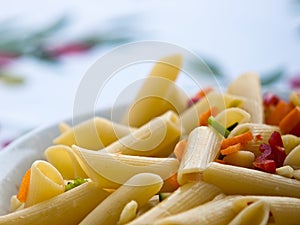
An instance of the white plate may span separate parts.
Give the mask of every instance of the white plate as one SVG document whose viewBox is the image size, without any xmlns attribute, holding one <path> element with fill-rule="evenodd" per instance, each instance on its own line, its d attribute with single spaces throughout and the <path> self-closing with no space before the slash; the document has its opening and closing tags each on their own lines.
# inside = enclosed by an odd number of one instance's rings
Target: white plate
<svg viewBox="0 0 300 225">
<path fill-rule="evenodd" d="M 22 177 L 25 172 L 31 165 L 35 160 L 40 159 L 44 159 L 44 151 L 47 147 L 52 145 L 52 140 L 60 134 L 58 126 L 59 122 L 53 124 L 36 129 L 19 138 L 4 149 L 0 151 L 0 215 L 3 215 L 9 213 L 10 203 L 10 197 L 17 193 Z M 121 114 L 124 112 L 125 108 L 124 106 L 114 107 L 114 118 L 118 119 L 121 118 Z M 104 117 L 109 118 L 111 114 L 111 109 L 106 109 L 97 112 L 96 115 Z M 75 124 L 88 119 L 90 114 L 86 114 L 73 119 L 73 123 Z M 72 119 L 69 119 L 64 121 L 68 123 L 68 124 L 72 124 Z"/>
</svg>

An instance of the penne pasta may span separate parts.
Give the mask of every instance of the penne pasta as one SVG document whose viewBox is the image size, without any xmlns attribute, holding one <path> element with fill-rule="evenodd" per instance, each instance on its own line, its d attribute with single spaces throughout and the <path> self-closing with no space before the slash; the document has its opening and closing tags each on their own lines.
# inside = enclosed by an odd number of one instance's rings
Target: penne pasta
<svg viewBox="0 0 300 225">
<path fill-rule="evenodd" d="M 237 123 L 239 124 L 246 123 L 250 122 L 251 117 L 249 113 L 244 110 L 240 108 L 234 107 L 230 108 L 225 109 L 215 116 L 215 118 L 222 126 L 226 128 L 231 126 Z"/>
<path fill-rule="evenodd" d="M 256 170 L 217 163 L 211 163 L 203 172 L 202 177 L 203 181 L 213 184 L 217 186 L 226 194 L 233 194 L 270 195 L 279 196 L 300 197 L 300 188 L 299 190 L 300 181 L 280 176 L 280 175 L 271 174 L 264 172 Z"/>
<path fill-rule="evenodd" d="M 199 122 L 199 116 L 200 114 L 205 112 L 206 111 L 210 108 L 215 107 L 220 111 L 224 110 L 226 108 L 232 107 L 236 107 L 242 105 L 245 100 L 245 99 L 241 97 L 228 94 L 224 94 L 213 91 L 211 91 L 192 106 L 183 112 L 180 116 L 181 121 L 184 132 L 188 134 L 189 133 L 195 128 L 198 126 Z"/>
<path fill-rule="evenodd" d="M 292 150 L 287 156 L 285 159 L 283 164 L 285 165 L 289 165 L 290 166 L 294 169 L 300 169 L 300 145 L 299 145 L 293 149 Z"/>
<path fill-rule="evenodd" d="M 251 115 L 251 122 L 254 123 L 263 123 L 263 110 L 262 99 L 261 86 L 259 76 L 255 73 L 249 72 L 239 76 L 239 77 L 230 83 L 227 89 L 227 93 L 235 95 L 244 97 L 246 99 L 242 107 L 244 109 Z"/>
<path fill-rule="evenodd" d="M 68 146 L 64 145 L 55 145 L 50 147 L 45 150 L 45 154 L 47 161 L 51 163 L 62 175 L 64 179 L 69 180 L 75 179 L 78 178 L 86 178 L 87 176 L 83 170 L 82 169 L 73 153 L 73 149 Z"/>
<path fill-rule="evenodd" d="M 151 119 L 160 115 L 170 110 L 180 112 L 186 107 L 186 103 L 188 99 L 179 89 L 174 82 L 176 80 L 181 68 L 182 64 L 182 57 L 179 55 L 172 55 L 161 59 L 157 62 L 147 78 L 132 104 L 123 119 L 123 123 L 127 124 L 134 127 L 139 127 L 150 121 Z"/>
<path fill-rule="evenodd" d="M 25 203 L 25 207 L 28 207 L 51 198 L 64 192 L 65 190 L 64 182 L 63 178 L 59 172 L 54 166 L 47 162 L 42 160 L 38 160 L 33 163 L 31 167 L 30 178 L 30 182 L 29 184 L 27 198 Z"/>
<path fill-rule="evenodd" d="M 128 224 L 129 225 L 147 225 L 153 224 L 153 222 L 159 219 L 185 211 L 197 206 L 205 203 L 213 199 L 213 198 L 221 193 L 220 189 L 213 185 L 211 185 L 201 181 L 196 182 L 188 183 L 180 187 L 172 194 L 167 198 L 161 202 L 156 206 L 152 208 Z"/>
<path fill-rule="evenodd" d="M 216 131 L 212 128 L 204 126 L 200 126 L 202 127 L 195 128 L 190 134 L 188 139 L 187 146 L 178 170 L 178 181 L 181 185 L 187 182 L 193 181 L 197 180 L 209 163 L 214 161 L 218 155 L 220 150 L 221 144 L 223 137 Z"/>
<path fill-rule="evenodd" d="M 177 172 L 179 165 L 178 159 L 172 158 L 157 158 L 151 157 L 131 156 L 127 155 L 117 154 L 108 153 L 104 151 L 91 151 L 80 148 L 77 146 L 73 146 L 73 149 L 79 163 L 87 175 L 95 182 L 100 186 L 104 188 L 116 188 L 123 184 L 131 177 L 139 173 L 152 173 L 157 174 L 165 180 Z"/>
<path fill-rule="evenodd" d="M 282 138 L 283 144 L 285 149 L 285 153 L 288 155 L 292 150 L 293 149 L 299 145 L 300 145 L 300 137 L 298 137 L 294 135 L 288 134 L 286 134 L 281 136 Z"/>
<path fill-rule="evenodd" d="M 133 200 L 126 204 L 122 211 L 120 215 L 119 222 L 118 220 L 117 225 L 121 225 L 126 224 L 135 218 L 137 214 L 138 207 L 138 203 L 135 201 Z"/>
<path fill-rule="evenodd" d="M 178 214 L 161 219 L 154 222 L 155 225 L 184 225 L 188 224 L 199 225 L 226 225 L 247 205 L 242 205 L 234 204 L 236 200 L 240 199 L 240 196 L 230 196 L 217 200 L 208 202 L 204 204 L 183 212 Z"/>
<path fill-rule="evenodd" d="M 269 205 L 265 202 L 261 200 L 259 200 L 245 208 L 227 225 L 245 225 L 250 224 L 261 225 L 265 225 L 268 223 L 270 210 Z"/>
<path fill-rule="evenodd" d="M 53 142 L 58 145 L 60 144 L 70 146 L 70 147 L 75 144 L 84 148 L 92 149 L 93 150 L 97 150 L 106 146 L 114 142 L 119 138 L 129 134 L 134 129 L 114 122 L 108 120 L 104 118 L 99 117 L 95 117 L 95 118 L 87 120 L 75 126 L 71 129 L 68 129 L 59 136 L 55 138 Z"/>
<path fill-rule="evenodd" d="M 116 224 L 120 217 L 121 212 L 128 202 L 133 200 L 137 202 L 138 206 L 142 206 L 153 196 L 159 191 L 162 186 L 163 182 L 161 178 L 157 175 L 148 173 L 142 173 L 133 176 L 119 188 L 96 207 L 85 219 L 81 221 L 80 225 L 91 225 L 95 224 L 107 225 Z"/>
<path fill-rule="evenodd" d="M 152 156 L 159 157 L 168 157 L 172 153 L 175 146 L 179 139 L 181 134 L 180 129 L 179 119 L 177 115 L 172 111 L 168 111 L 162 115 L 153 119 L 146 124 L 136 130 L 130 134 L 124 137 L 113 143 L 105 148 L 105 151 L 112 153 L 119 153 L 127 155 Z"/>
<path fill-rule="evenodd" d="M 10 225 L 14 224 L 23 225 L 58 225 L 56 224 L 72 225 L 77 224 L 92 210 L 104 199 L 109 195 L 109 193 L 97 187 L 91 182 L 87 182 L 71 190 L 47 200 L 39 203 L 32 206 L 0 217 L 0 225 Z"/>
<path fill-rule="evenodd" d="M 228 137 L 228 138 L 236 136 L 240 134 L 242 134 L 248 131 L 251 131 L 252 135 L 255 137 L 254 140 L 250 141 L 250 142 L 243 146 L 243 150 L 247 150 L 253 152 L 256 156 L 260 155 L 260 153 L 259 148 L 262 143 L 268 143 L 268 141 L 271 135 L 274 131 L 276 131 L 280 132 L 279 127 L 277 126 L 273 126 L 264 124 L 250 123 L 245 123 L 237 126 L 231 131 Z"/>
</svg>

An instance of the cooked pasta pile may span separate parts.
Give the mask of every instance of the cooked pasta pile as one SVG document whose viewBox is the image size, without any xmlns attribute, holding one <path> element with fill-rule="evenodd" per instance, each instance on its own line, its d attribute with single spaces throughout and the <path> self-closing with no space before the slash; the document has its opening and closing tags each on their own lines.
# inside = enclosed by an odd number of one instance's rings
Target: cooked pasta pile
<svg viewBox="0 0 300 225">
<path fill-rule="evenodd" d="M 299 224 L 300 218 L 300 94 L 293 91 L 287 101 L 271 93 L 262 94 L 259 78 L 255 73 L 245 73 L 230 83 L 225 93 L 221 93 L 212 88 L 203 89 L 189 100 L 175 84 L 182 62 L 181 55 L 172 55 L 163 59 L 169 64 L 157 63 L 154 67 L 128 111 L 120 122 L 97 117 L 83 122 L 72 127 L 64 123 L 60 124 L 61 133 L 45 151 L 46 160 L 36 160 L 25 174 L 20 185 L 19 192 L 11 198 L 11 213 L 0 217 L 0 224 L 36 225 L 49 224 L 71 224 L 132 225 L 153 224 L 158 225 L 177 224 L 228 224 L 232 225 L 245 224 Z"/>
</svg>

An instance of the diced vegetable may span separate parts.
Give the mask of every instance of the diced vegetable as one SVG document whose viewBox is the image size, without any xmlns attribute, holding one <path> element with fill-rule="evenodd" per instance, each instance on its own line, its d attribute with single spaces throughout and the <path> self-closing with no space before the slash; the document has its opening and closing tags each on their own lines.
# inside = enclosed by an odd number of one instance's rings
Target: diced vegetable
<svg viewBox="0 0 300 225">
<path fill-rule="evenodd" d="M 300 107 L 297 106 L 284 117 L 279 124 L 279 126 L 281 130 L 284 134 L 293 134 L 297 136 L 300 136 Z"/>
<path fill-rule="evenodd" d="M 211 126 L 220 133 L 220 134 L 226 138 L 227 138 L 230 133 L 230 131 L 229 131 L 225 128 L 212 116 L 211 115 L 208 119 L 208 124 Z"/>
<path fill-rule="evenodd" d="M 17 193 L 17 197 L 21 202 L 25 202 L 27 198 L 29 188 L 31 173 L 31 169 L 28 169 L 24 175 L 22 179 L 18 194 Z"/>
<path fill-rule="evenodd" d="M 221 149 L 221 151 L 220 151 L 222 155 L 227 155 L 238 152 L 241 148 L 241 144 L 240 143 L 236 143 L 238 144 L 228 146 L 227 148 Z"/>
<path fill-rule="evenodd" d="M 223 140 L 221 145 L 221 149 L 226 148 L 232 145 L 239 144 L 237 143 L 245 144 L 250 141 L 254 139 L 254 138 L 251 131 L 247 131 L 249 132 L 246 132 L 242 134 L 232 137 L 228 138 Z"/>
</svg>

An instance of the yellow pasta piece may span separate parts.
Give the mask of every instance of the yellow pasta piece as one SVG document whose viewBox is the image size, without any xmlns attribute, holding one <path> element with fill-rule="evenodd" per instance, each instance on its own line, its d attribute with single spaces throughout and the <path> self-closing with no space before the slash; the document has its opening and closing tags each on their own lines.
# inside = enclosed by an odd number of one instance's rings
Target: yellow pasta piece
<svg viewBox="0 0 300 225">
<path fill-rule="evenodd" d="M 209 202 L 178 214 L 161 219 L 154 222 L 155 225 L 168 225 L 172 224 L 181 225 L 191 224 L 196 225 L 226 225 L 247 205 L 240 205 L 233 203 L 241 197 L 237 196 L 229 196 L 222 199 Z"/>
<path fill-rule="evenodd" d="M 300 169 L 300 145 L 299 145 L 293 149 L 287 156 L 285 159 L 283 164 L 285 165 L 289 165 L 290 166 L 294 169 Z"/>
<path fill-rule="evenodd" d="M 205 112 L 206 111 L 210 108 L 215 107 L 220 111 L 224 110 L 225 108 L 232 107 L 236 107 L 242 105 L 245 100 L 245 99 L 241 97 L 228 94 L 224 94 L 213 91 L 208 93 L 208 94 L 195 104 L 186 110 L 181 114 L 180 115 L 181 122 L 185 133 L 190 133 L 193 129 L 197 127 L 199 123 L 199 116 L 200 114 Z"/>
<path fill-rule="evenodd" d="M 204 126 L 194 129 L 190 134 L 188 140 L 186 149 L 179 167 L 178 174 L 178 181 L 181 185 L 187 182 L 199 179 L 199 177 L 208 164 L 209 163 L 215 160 L 215 159 L 219 153 L 221 144 L 223 137 L 216 131 L 212 128 Z"/>
<path fill-rule="evenodd" d="M 298 170 L 294 170 L 293 173 L 293 177 L 298 180 L 300 180 L 300 169 L 296 169 Z"/>
<path fill-rule="evenodd" d="M 135 201 L 133 200 L 126 204 L 122 211 L 120 215 L 120 218 L 117 224 L 117 225 L 121 225 L 126 224 L 132 220 L 136 217 L 138 207 L 138 203 Z"/>
<path fill-rule="evenodd" d="M 84 148 L 92 149 L 93 150 L 97 150 L 102 148 L 112 143 L 118 139 L 128 134 L 134 129 L 111 121 L 104 118 L 99 117 L 95 117 L 95 118 L 87 120 L 75 126 L 71 129 L 69 129 L 62 133 L 62 134 L 53 140 L 54 144 L 60 144 L 70 146 L 70 147 L 75 144 Z"/>
<path fill-rule="evenodd" d="M 251 115 L 251 122 L 256 123 L 263 123 L 263 112 L 262 97 L 261 86 L 259 76 L 255 73 L 249 72 L 241 75 L 229 84 L 228 88 L 227 89 L 227 93 L 244 97 L 246 99 L 242 107 L 243 108 Z"/>
<path fill-rule="evenodd" d="M 251 118 L 250 114 L 244 110 L 240 108 L 234 107 L 230 108 L 225 109 L 218 114 L 217 114 L 215 118 L 222 126 L 226 128 L 231 126 L 236 123 L 241 124 L 250 122 L 250 118 Z"/>
<path fill-rule="evenodd" d="M 288 166 L 284 166 L 276 169 L 276 174 L 286 177 L 291 178 L 293 177 L 294 171 L 292 167 Z"/>
<path fill-rule="evenodd" d="M 255 159 L 255 156 L 253 152 L 240 150 L 239 151 L 225 156 L 223 159 L 225 162 L 226 163 L 232 165 L 244 167 L 248 168 L 252 168 L 253 167 L 253 163 Z"/>
<path fill-rule="evenodd" d="M 68 146 L 64 145 L 57 145 L 49 147 L 45 151 L 45 155 L 48 162 L 49 162 L 58 169 L 58 170 L 66 180 L 70 180 L 78 178 L 86 178 L 87 176 L 83 170 L 82 169 L 73 153 L 73 149 Z"/>
<path fill-rule="evenodd" d="M 97 187 L 91 182 L 87 182 L 75 188 L 64 193 L 54 197 L 50 199 L 39 203 L 32 206 L 0 217 L 0 225 L 10 225 L 14 224 L 23 225 L 55 225 L 59 224 L 70 225 L 79 224 L 80 221 L 92 210 L 104 199 L 109 195 L 109 193 Z"/>
<path fill-rule="evenodd" d="M 59 124 L 59 129 L 61 133 L 63 133 L 68 130 L 72 128 L 66 123 L 63 122 Z"/>
<path fill-rule="evenodd" d="M 202 177 L 204 181 L 215 185 L 219 187 L 224 193 L 229 194 L 240 194 L 263 195 L 285 196 L 296 197 L 300 197 L 300 181 L 280 176 L 280 175 L 271 174 L 257 170 L 239 167 L 229 165 L 225 165 L 218 163 L 211 163 L 204 171 Z"/>
<path fill-rule="evenodd" d="M 104 151 L 91 151 L 80 148 L 77 146 L 73 146 L 73 149 L 79 163 L 88 176 L 95 182 L 100 186 L 106 188 L 116 188 L 123 184 L 131 177 L 139 173 L 152 173 L 157 174 L 165 180 L 177 172 L 179 165 L 178 159 L 173 158 L 164 158 L 146 157 L 117 154 L 108 153 Z"/>
<path fill-rule="evenodd" d="M 112 153 L 119 153 L 128 155 L 151 156 L 161 157 L 165 157 L 169 156 L 172 152 L 179 139 L 181 134 L 179 120 L 178 116 L 172 111 L 168 111 L 162 115 L 153 119 L 146 124 L 136 130 L 130 134 L 124 137 L 113 143 L 105 148 L 106 151 Z"/>
<path fill-rule="evenodd" d="M 245 208 L 227 225 L 266 225 L 268 221 L 270 209 L 268 204 L 262 200 L 258 200 Z"/>
<path fill-rule="evenodd" d="M 273 126 L 264 124 L 250 123 L 245 123 L 237 126 L 231 131 L 228 137 L 233 137 L 251 130 L 252 135 L 254 136 L 254 140 L 253 140 L 249 142 L 244 146 L 243 145 L 243 150 L 247 150 L 252 152 L 257 156 L 261 154 L 259 150 L 260 145 L 263 143 L 268 143 L 268 141 L 271 135 L 274 131 L 276 131 L 280 132 L 280 130 L 278 126 Z"/>
<path fill-rule="evenodd" d="M 143 205 L 153 196 L 161 189 L 163 182 L 161 178 L 157 175 L 148 173 L 142 173 L 136 175 L 132 177 L 124 184 L 97 206 L 85 219 L 81 221 L 80 225 L 84 225 L 88 224 L 90 225 L 95 224 L 116 224 L 125 205 L 132 200 L 136 201 L 139 206 Z"/>
<path fill-rule="evenodd" d="M 32 165 L 31 168 L 30 181 L 27 198 L 25 203 L 25 207 L 28 207 L 51 198 L 64 192 L 65 190 L 64 181 L 62 176 L 56 168 L 48 162 L 40 160 L 36 160 Z"/>
<path fill-rule="evenodd" d="M 167 198 L 161 202 L 156 206 L 152 208 L 128 224 L 129 225 L 137 225 L 141 224 L 145 225 L 152 224 L 156 220 L 185 211 L 197 206 L 205 203 L 213 199 L 213 198 L 221 193 L 220 189 L 213 185 L 200 181 L 196 182 L 188 183 L 180 187 L 173 193 Z"/>
<path fill-rule="evenodd" d="M 288 155 L 292 150 L 293 149 L 297 146 L 300 145 L 300 137 L 294 136 L 296 135 L 287 134 L 286 135 L 282 135 L 281 137 L 283 142 L 283 145 L 285 149 L 285 153 Z"/>
<path fill-rule="evenodd" d="M 180 112 L 185 108 L 188 97 L 183 94 L 174 82 L 176 80 L 181 68 L 182 64 L 182 55 L 172 55 L 167 57 L 160 59 L 155 65 L 147 79 L 145 80 L 144 84 L 137 95 L 134 101 L 129 108 L 129 110 L 123 119 L 123 123 L 127 124 L 134 127 L 139 127 L 149 121 L 153 118 L 162 114 L 170 110 Z"/>
</svg>

